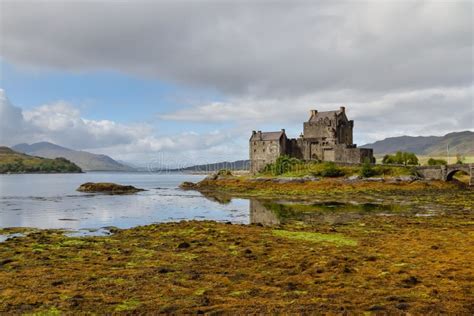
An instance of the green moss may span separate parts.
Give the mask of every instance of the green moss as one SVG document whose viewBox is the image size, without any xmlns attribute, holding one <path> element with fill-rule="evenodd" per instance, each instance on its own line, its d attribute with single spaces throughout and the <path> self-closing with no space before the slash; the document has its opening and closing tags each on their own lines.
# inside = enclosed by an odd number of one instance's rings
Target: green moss
<svg viewBox="0 0 474 316">
<path fill-rule="evenodd" d="M 135 310 L 137 308 L 141 305 L 141 302 L 139 300 L 133 299 L 128 299 L 123 302 L 115 307 L 115 310 L 116 312 L 129 311 Z"/>
<path fill-rule="evenodd" d="M 298 232 L 283 230 L 272 230 L 273 236 L 281 237 L 289 239 L 305 241 L 312 242 L 327 242 L 332 243 L 338 246 L 357 246 L 357 241 L 346 237 L 340 234 L 327 234 L 311 232 Z"/>
<path fill-rule="evenodd" d="M 52 307 L 46 310 L 37 312 L 29 315 L 36 316 L 52 316 L 61 315 L 61 311 L 59 310 L 55 307 Z"/>
</svg>

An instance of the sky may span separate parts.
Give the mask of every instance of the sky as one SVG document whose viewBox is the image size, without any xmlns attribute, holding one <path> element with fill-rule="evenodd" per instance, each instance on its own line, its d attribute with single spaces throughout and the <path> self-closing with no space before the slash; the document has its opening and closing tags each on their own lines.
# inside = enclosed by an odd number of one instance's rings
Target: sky
<svg viewBox="0 0 474 316">
<path fill-rule="evenodd" d="M 310 109 L 333 110 L 345 105 L 348 118 L 355 120 L 354 141 L 360 145 L 389 137 L 404 135 L 443 135 L 452 131 L 474 130 L 473 79 L 473 3 L 468 1 L 142 1 L 0 0 L 0 144 L 9 146 L 25 142 L 49 141 L 70 148 L 107 154 L 117 159 L 141 165 L 164 159 L 169 166 L 246 159 L 248 155 L 248 140 L 252 130 L 273 131 L 285 128 L 289 137 L 298 137 Z"/>
</svg>

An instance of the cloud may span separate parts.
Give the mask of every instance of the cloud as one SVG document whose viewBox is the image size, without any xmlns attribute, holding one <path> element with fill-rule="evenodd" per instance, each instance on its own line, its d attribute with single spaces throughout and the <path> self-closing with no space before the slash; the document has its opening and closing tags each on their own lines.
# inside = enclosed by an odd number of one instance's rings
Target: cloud
<svg viewBox="0 0 474 316">
<path fill-rule="evenodd" d="M 237 153 L 238 144 L 234 144 L 234 134 L 216 131 L 204 134 L 192 132 L 186 132 L 170 135 L 156 135 L 151 126 L 144 124 L 121 124 L 108 120 L 91 120 L 83 118 L 79 110 L 68 102 L 60 101 L 39 106 L 27 111 L 13 105 L 7 98 L 4 90 L 0 89 L 0 144 L 10 146 L 24 142 L 30 143 L 42 141 L 49 141 L 70 148 L 88 150 L 93 152 L 109 154 L 116 158 L 134 161 L 143 165 L 160 155 L 167 158 L 169 165 L 172 160 L 174 165 L 198 161 L 208 161 L 209 156 L 206 152 L 228 159 Z"/>
<path fill-rule="evenodd" d="M 324 90 L 395 91 L 402 89 L 424 89 L 436 86 L 448 87 L 471 85 L 472 73 L 467 65 L 472 65 L 472 34 L 473 4 L 469 1 L 365 1 L 269 2 L 265 1 L 245 2 L 236 1 L 212 2 L 189 1 L 159 2 L 144 1 L 122 2 L 102 1 L 98 2 L 60 1 L 7 1 L 2 4 L 2 38 L 0 49 L 5 60 L 21 65 L 81 71 L 108 69 L 136 75 L 147 76 L 188 85 L 217 89 L 227 95 L 268 97 L 297 96 Z"/>
<path fill-rule="evenodd" d="M 44 105 L 30 111 L 0 109 L 12 123 L 1 127 L 13 139 L 19 139 L 12 131 L 17 128 L 30 138 L 47 138 L 82 148 L 94 148 L 123 157 L 146 157 L 160 151 L 175 153 L 174 157 L 202 157 L 206 155 L 222 155 L 238 159 L 247 156 L 247 135 L 253 129 L 274 129 L 287 128 L 294 136 L 298 134 L 310 108 L 329 110 L 345 104 L 351 119 L 355 120 L 355 138 L 359 144 L 397 135 L 440 135 L 454 130 L 473 129 L 473 3 L 469 1 L 304 1 L 281 2 L 255 1 L 251 2 L 231 1 L 210 2 L 192 1 L 155 2 L 149 1 L 112 2 L 48 1 L 6 1 L 2 3 L 0 52 L 4 61 L 25 67 L 53 69 L 75 72 L 110 70 L 144 78 L 155 78 L 180 85 L 216 90 L 220 100 L 199 103 L 160 115 L 160 119 L 183 124 L 183 132 L 176 135 L 155 135 L 152 128 L 145 124 L 133 125 L 104 120 L 87 120 L 72 106 L 62 102 Z M 217 134 L 192 134 L 186 122 L 227 125 Z"/>
<path fill-rule="evenodd" d="M 354 132 L 357 140 L 362 143 L 378 140 L 390 136 L 407 134 L 412 135 L 440 135 L 453 131 L 473 129 L 473 86 L 456 88 L 436 88 L 408 91 L 401 91 L 384 94 L 365 94 L 352 90 L 345 90 L 333 92 L 326 92 L 304 95 L 297 98 L 260 99 L 244 98 L 232 98 L 224 102 L 214 102 L 176 111 L 161 116 L 162 119 L 181 121 L 208 122 L 237 122 L 245 130 L 260 129 L 264 126 L 269 126 L 276 130 L 285 127 L 300 133 L 302 122 L 307 119 L 308 109 L 329 110 L 337 109 L 341 106 L 346 106 L 349 118 L 355 120 L 356 127 Z"/>
</svg>

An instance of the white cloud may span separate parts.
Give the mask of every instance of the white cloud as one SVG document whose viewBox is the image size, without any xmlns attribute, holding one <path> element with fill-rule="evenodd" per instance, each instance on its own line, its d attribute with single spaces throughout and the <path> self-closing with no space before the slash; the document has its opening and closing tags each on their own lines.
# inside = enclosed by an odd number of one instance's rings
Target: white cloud
<svg viewBox="0 0 474 316">
<path fill-rule="evenodd" d="M 108 120 L 91 120 L 83 118 L 79 110 L 69 103 L 62 101 L 39 106 L 28 111 L 24 111 L 10 103 L 4 91 L 0 89 L 0 144 L 11 146 L 23 142 L 32 143 L 42 141 L 49 141 L 70 148 L 88 150 L 93 152 L 109 154 L 118 159 L 130 160 L 140 164 L 145 165 L 159 154 L 164 154 L 174 165 L 189 162 L 208 161 L 209 157 L 205 152 L 209 151 L 225 159 L 232 158 L 238 145 L 234 144 L 234 136 L 227 132 L 216 131 L 205 134 L 201 134 L 193 132 L 185 132 L 173 135 L 155 135 L 151 126 L 144 124 L 121 124 Z"/>
<path fill-rule="evenodd" d="M 262 129 L 263 125 L 278 130 L 285 127 L 300 132 L 302 122 L 307 119 L 308 110 L 312 109 L 325 110 L 337 109 L 341 106 L 345 106 L 350 118 L 355 120 L 355 137 L 361 143 L 371 142 L 391 136 L 404 135 L 441 135 L 454 131 L 474 129 L 473 96 L 473 86 L 453 88 L 446 87 L 407 91 L 400 91 L 384 94 L 377 93 L 365 94 L 352 90 L 324 92 L 304 95 L 296 98 L 263 99 L 241 98 L 232 98 L 225 102 L 216 102 L 179 110 L 175 112 L 162 115 L 162 119 L 181 121 L 212 122 L 237 122 L 243 130 Z"/>
</svg>

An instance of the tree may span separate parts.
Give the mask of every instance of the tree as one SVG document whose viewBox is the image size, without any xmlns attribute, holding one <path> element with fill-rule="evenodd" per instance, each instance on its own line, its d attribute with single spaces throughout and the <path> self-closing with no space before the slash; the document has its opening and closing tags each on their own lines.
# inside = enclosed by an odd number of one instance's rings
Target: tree
<svg viewBox="0 0 474 316">
<path fill-rule="evenodd" d="M 419 163 L 417 156 L 414 154 L 415 153 L 398 151 L 395 155 L 385 155 L 382 162 L 385 164 L 394 164 L 413 165 L 418 165 Z"/>
<path fill-rule="evenodd" d="M 428 165 L 431 166 L 443 165 L 447 165 L 447 161 L 442 159 L 438 159 L 430 158 L 427 162 Z"/>
</svg>

